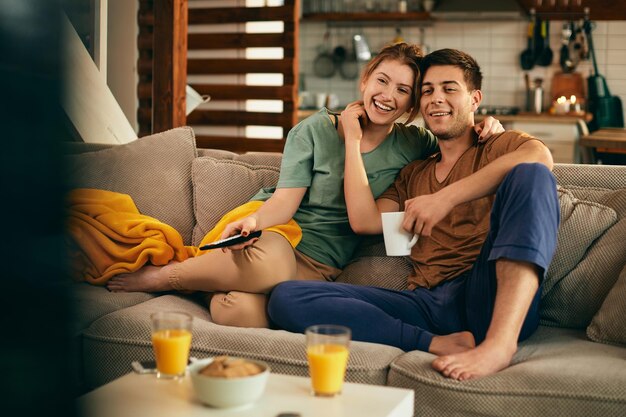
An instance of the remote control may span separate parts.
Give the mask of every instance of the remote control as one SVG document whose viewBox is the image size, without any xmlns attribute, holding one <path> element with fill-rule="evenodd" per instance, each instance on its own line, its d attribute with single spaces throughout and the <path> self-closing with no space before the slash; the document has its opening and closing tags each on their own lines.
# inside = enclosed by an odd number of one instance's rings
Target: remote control
<svg viewBox="0 0 626 417">
<path fill-rule="evenodd" d="M 245 242 L 254 238 L 261 236 L 262 231 L 258 230 L 250 233 L 246 236 L 239 234 L 201 246 L 199 249 L 202 250 L 206 250 L 230 246 Z"/>
</svg>

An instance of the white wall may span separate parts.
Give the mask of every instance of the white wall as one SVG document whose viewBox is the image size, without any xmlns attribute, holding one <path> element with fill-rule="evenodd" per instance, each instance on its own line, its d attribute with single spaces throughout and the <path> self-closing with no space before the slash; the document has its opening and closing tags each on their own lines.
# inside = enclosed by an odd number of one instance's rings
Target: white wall
<svg viewBox="0 0 626 417">
<path fill-rule="evenodd" d="M 108 14 L 107 83 L 129 122 L 136 132 L 138 132 L 137 111 L 138 106 L 137 91 L 138 76 L 137 71 L 138 52 L 137 43 L 138 30 L 137 15 L 139 0 L 108 0 Z"/>
<path fill-rule="evenodd" d="M 483 71 L 485 81 L 483 86 L 484 104 L 525 107 L 525 92 L 524 73 L 519 64 L 520 53 L 526 48 L 527 21 L 513 22 L 503 22 L 437 23 L 423 30 L 423 42 L 429 51 L 444 48 L 456 48 L 466 51 L 476 58 Z M 612 94 L 621 96 L 622 100 L 626 104 L 626 21 L 599 21 L 593 35 L 600 74 L 605 76 Z M 317 47 L 322 41 L 327 24 L 306 22 L 300 26 L 300 70 L 305 76 L 306 89 L 311 92 L 331 92 L 339 94 L 341 105 L 358 98 L 357 81 L 345 81 L 338 74 L 328 79 L 316 78 L 313 74 L 313 63 Z M 359 28 L 330 27 L 333 48 L 339 42 L 345 42 L 351 34 L 361 31 L 365 34 L 372 51 L 378 50 L 395 37 L 395 27 L 378 25 Z M 550 81 L 554 73 L 559 71 L 559 55 L 562 21 L 553 21 L 550 26 L 551 42 L 554 58 L 552 67 L 535 67 L 529 73 L 530 79 L 543 78 L 546 93 L 550 90 Z M 402 35 L 407 42 L 421 43 L 420 28 L 402 26 Z M 584 62 L 575 69 L 586 78 L 590 74 L 591 62 Z"/>
</svg>

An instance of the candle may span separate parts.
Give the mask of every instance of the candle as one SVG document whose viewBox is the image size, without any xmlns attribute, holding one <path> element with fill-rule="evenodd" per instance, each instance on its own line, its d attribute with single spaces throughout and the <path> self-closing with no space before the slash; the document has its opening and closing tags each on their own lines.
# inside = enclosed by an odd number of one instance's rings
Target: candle
<svg viewBox="0 0 626 417">
<path fill-rule="evenodd" d="M 565 114 L 569 112 L 570 108 L 570 100 L 569 100 L 564 96 L 562 96 L 557 99 L 555 105 L 554 103 L 555 113 L 558 114 Z"/>
<path fill-rule="evenodd" d="M 577 102 L 577 99 L 575 95 L 572 95 L 570 98 L 570 103 L 571 103 L 570 107 L 570 111 L 575 112 L 577 113 L 581 111 L 581 107 L 579 102 Z"/>
</svg>

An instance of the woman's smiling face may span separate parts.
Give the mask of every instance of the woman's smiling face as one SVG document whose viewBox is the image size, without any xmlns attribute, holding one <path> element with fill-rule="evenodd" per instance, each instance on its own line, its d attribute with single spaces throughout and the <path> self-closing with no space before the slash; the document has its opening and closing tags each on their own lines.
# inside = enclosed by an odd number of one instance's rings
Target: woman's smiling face
<svg viewBox="0 0 626 417">
<path fill-rule="evenodd" d="M 415 77 L 414 71 L 408 66 L 396 60 L 385 60 L 379 65 L 366 80 L 361 83 L 361 92 L 363 97 L 364 107 L 369 119 L 372 123 L 384 125 L 390 124 L 394 122 L 401 116 L 411 110 L 412 98 L 414 93 L 413 88 Z"/>
</svg>

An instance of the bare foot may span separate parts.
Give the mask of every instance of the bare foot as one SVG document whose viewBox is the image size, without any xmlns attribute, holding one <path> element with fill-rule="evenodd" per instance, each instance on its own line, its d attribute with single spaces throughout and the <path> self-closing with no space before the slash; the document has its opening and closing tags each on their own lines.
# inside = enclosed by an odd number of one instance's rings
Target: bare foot
<svg viewBox="0 0 626 417">
<path fill-rule="evenodd" d="M 517 350 L 517 346 L 515 343 L 510 346 L 496 342 L 486 340 L 475 348 L 456 354 L 451 354 L 439 357 L 433 361 L 432 366 L 444 376 L 461 381 L 477 378 L 495 373 L 509 366 L 513 356 Z"/>
<path fill-rule="evenodd" d="M 440 356 L 464 352 L 475 347 L 475 340 L 471 332 L 467 331 L 463 331 L 443 336 L 434 336 L 429 347 L 429 352 Z"/>
<path fill-rule="evenodd" d="M 162 270 L 167 267 L 146 265 L 137 271 L 132 273 L 116 275 L 107 282 L 106 287 L 113 292 L 157 292 L 168 291 L 173 289 L 169 281 L 167 273 Z"/>
</svg>

